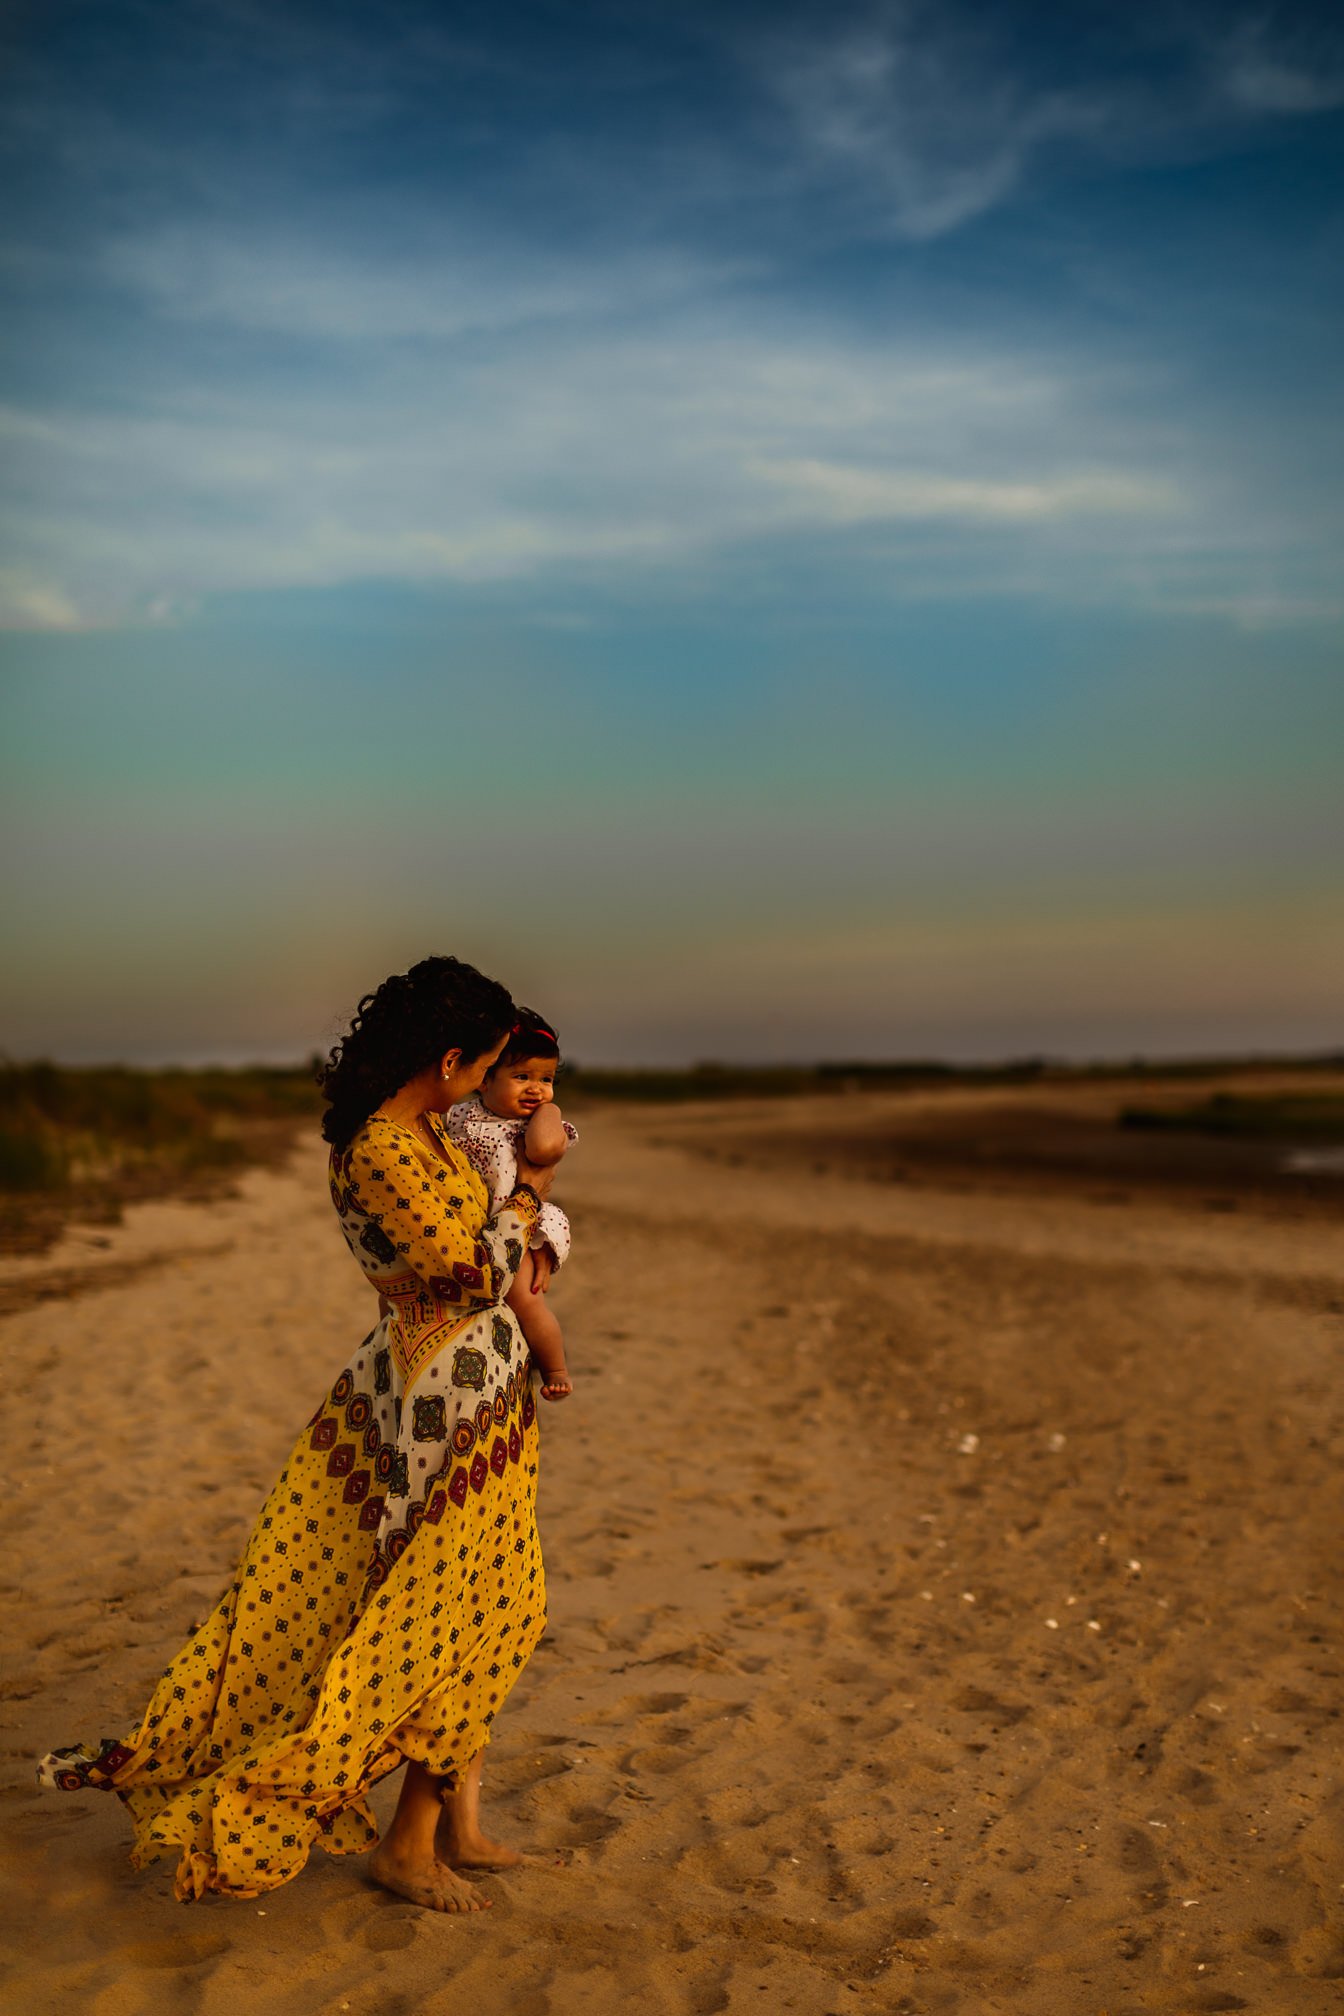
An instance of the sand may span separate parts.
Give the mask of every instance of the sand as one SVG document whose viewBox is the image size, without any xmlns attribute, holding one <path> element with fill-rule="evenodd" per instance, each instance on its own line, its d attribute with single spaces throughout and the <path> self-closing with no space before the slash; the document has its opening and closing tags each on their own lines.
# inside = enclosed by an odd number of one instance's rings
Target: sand
<svg viewBox="0 0 1344 2016">
<path fill-rule="evenodd" d="M 221 1205 L 157 1204 L 1 1271 L 12 1535 L 3 1716 L 8 2008 L 64 2015 L 606 2016 L 606 2012 L 1091 2016 L 1234 2010 L 1313 2016 L 1344 2004 L 1339 1535 L 1344 1264 L 1335 1217 L 1250 1195 L 1210 1211 L 1193 1192 L 1072 1193 L 1058 1181 L 846 1178 L 835 1127 L 878 1128 L 899 1102 L 867 1093 L 852 1101 L 588 1113 L 560 1190 L 576 1228 L 575 1260 L 556 1290 L 578 1382 L 574 1400 L 543 1412 L 542 1520 L 552 1624 L 499 1723 L 485 1774 L 489 1818 L 508 1839 L 565 1855 L 565 1866 L 484 1879 L 494 1909 L 473 1921 L 436 1918 L 369 1886 L 362 1861 L 315 1857 L 294 1884 L 253 1902 L 174 1903 L 168 1864 L 133 1873 L 115 1800 L 37 1793 L 29 1759 L 54 1743 L 121 1732 L 221 1584 L 284 1451 L 370 1318 L 371 1298 L 342 1247 L 313 1143 Z M 797 1144 L 813 1123 L 833 1144 L 820 1169 Z"/>
</svg>

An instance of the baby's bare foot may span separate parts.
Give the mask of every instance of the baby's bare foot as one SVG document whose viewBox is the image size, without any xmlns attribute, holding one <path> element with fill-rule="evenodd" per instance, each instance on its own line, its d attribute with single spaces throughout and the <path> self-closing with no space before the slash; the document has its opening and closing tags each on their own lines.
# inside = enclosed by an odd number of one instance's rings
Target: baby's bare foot
<svg viewBox="0 0 1344 2016">
<path fill-rule="evenodd" d="M 434 1855 L 422 1860 L 410 1860 L 381 1845 L 370 1858 L 370 1872 L 376 1882 L 421 1907 L 448 1913 L 471 1913 L 490 1908 L 493 1902 Z"/>
</svg>

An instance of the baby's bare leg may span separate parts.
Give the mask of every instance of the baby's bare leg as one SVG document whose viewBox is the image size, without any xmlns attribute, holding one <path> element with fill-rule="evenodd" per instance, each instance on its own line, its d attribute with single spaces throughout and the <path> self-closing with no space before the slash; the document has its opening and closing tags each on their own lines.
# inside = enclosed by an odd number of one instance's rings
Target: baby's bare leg
<svg viewBox="0 0 1344 2016">
<path fill-rule="evenodd" d="M 562 1397 L 571 1390 L 561 1327 L 542 1295 L 531 1293 L 533 1274 L 532 1254 L 528 1251 L 505 1300 L 517 1318 L 532 1356 L 543 1376 L 543 1395 L 548 1398 Z"/>
</svg>

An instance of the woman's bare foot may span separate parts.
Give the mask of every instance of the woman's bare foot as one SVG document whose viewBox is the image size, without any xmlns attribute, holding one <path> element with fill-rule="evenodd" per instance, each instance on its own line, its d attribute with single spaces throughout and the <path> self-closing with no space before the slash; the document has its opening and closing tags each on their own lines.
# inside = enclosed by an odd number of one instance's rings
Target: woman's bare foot
<svg viewBox="0 0 1344 2016">
<path fill-rule="evenodd" d="M 493 1902 L 434 1855 L 424 1858 L 405 1857 L 383 1842 L 371 1855 L 369 1867 L 373 1879 L 382 1886 L 424 1908 L 450 1913 L 471 1913 L 490 1908 Z"/>
<path fill-rule="evenodd" d="M 452 1869 L 500 1871 L 523 1867 L 537 1868 L 558 1866 L 556 1858 L 527 1853 L 489 1839 L 478 1831 L 468 1834 L 460 1834 L 454 1830 L 446 1813 L 437 1835 L 435 1846 L 437 1856 Z"/>
<path fill-rule="evenodd" d="M 512 1849 L 485 1836 L 480 1823 L 480 1803 L 483 1751 L 472 1759 L 455 1785 L 440 1784 L 439 1795 L 441 1806 L 434 1837 L 434 1853 L 443 1863 L 454 1869 L 506 1870 L 524 1867 L 557 1867 L 558 1858 L 538 1856 Z"/>
</svg>

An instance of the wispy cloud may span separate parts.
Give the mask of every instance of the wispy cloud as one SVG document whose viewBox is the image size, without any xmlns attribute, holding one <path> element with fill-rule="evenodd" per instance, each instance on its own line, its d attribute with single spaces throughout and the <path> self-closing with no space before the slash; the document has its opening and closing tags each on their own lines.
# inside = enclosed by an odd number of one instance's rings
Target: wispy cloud
<svg viewBox="0 0 1344 2016">
<path fill-rule="evenodd" d="M 318 372 L 310 385 L 251 392 L 162 385 L 138 409 L 115 414 L 61 409 L 0 412 L 17 500 L 8 511 L 9 540 L 34 578 L 52 582 L 83 621 L 141 620 L 151 604 L 180 605 L 219 591 L 371 580 L 528 580 L 568 567 L 589 579 L 678 564 L 713 570 L 740 548 L 816 530 L 891 523 L 1045 539 L 1090 518 L 1120 527 L 1173 512 L 1181 489 L 1162 469 L 1137 465 L 1097 402 L 1098 385 L 981 346 L 956 361 L 914 347 L 897 353 L 800 326 L 791 332 L 735 314 L 646 315 L 636 327 L 519 330 L 485 356 L 428 343 L 379 372 L 371 344 L 358 399 L 346 398 L 343 377 Z M 963 588 L 973 592 L 977 568 L 1001 569 L 1003 555 L 962 553 Z"/>
<path fill-rule="evenodd" d="M 1030 524 L 1078 515 L 1164 515 L 1179 507 L 1179 494 L 1173 482 L 1116 472 L 1087 471 L 1030 481 L 1002 481 L 941 476 L 915 471 L 893 471 L 816 461 L 762 461 L 755 462 L 752 472 L 796 498 L 805 515 L 842 525 L 889 520 L 947 520 L 955 523 Z"/>
<path fill-rule="evenodd" d="M 22 569 L 0 568 L 0 630 L 75 631 L 85 627 L 79 609 L 63 589 L 41 580 Z"/>
<path fill-rule="evenodd" d="M 1012 9 L 991 11 L 927 4 L 927 0 L 876 0 L 876 4 L 819 23 L 783 16 L 773 29 L 738 45 L 758 87 L 784 114 L 813 176 L 847 192 L 874 226 L 916 243 L 946 236 L 1009 201 L 1026 184 L 1066 176 L 1079 161 L 1163 162 L 1234 145 L 1247 120 L 1311 115 L 1344 103 L 1344 47 L 1334 31 L 1294 35 L 1260 13 L 1231 14 L 1224 8 L 1182 10 L 1162 24 L 1116 16 L 1088 60 L 1086 23 L 1077 39 L 1050 27 L 1033 39 L 1025 38 Z M 1054 59 L 1067 46 L 1071 60 L 1066 72 Z"/>
<path fill-rule="evenodd" d="M 1242 591 L 1232 587 L 1218 596 L 1172 596 L 1170 606 L 1177 613 L 1209 617 L 1247 633 L 1280 633 L 1297 627 L 1344 626 L 1344 596 Z"/>
<path fill-rule="evenodd" d="M 1344 105 L 1344 33 L 1319 22 L 1299 27 L 1296 33 L 1262 14 L 1231 22 L 1227 36 L 1210 45 L 1210 63 L 1216 82 L 1231 103 L 1253 114 L 1292 117 L 1322 113 Z"/>
<path fill-rule="evenodd" d="M 428 340 L 440 341 L 541 323 L 568 322 L 668 306 L 746 273 L 744 261 L 714 260 L 669 248 L 633 247 L 598 259 L 567 248 L 530 244 L 525 255 L 494 233 L 421 217 L 403 220 L 400 246 L 304 242 L 289 230 L 175 225 L 109 242 L 99 262 L 109 284 L 161 314 L 186 322 L 300 338 L 321 345 Z"/>
<path fill-rule="evenodd" d="M 1030 81 L 994 65 L 983 35 L 970 32 L 952 16 L 914 7 L 886 7 L 856 26 L 828 27 L 824 35 L 795 39 L 783 34 L 764 51 L 761 78 L 794 122 L 798 138 L 816 163 L 857 178 L 866 199 L 901 235 L 917 241 L 942 236 L 1000 203 L 1014 190 L 1036 152 L 1057 139 L 1082 139 L 1106 127 L 1109 107 L 1097 91 L 1033 88 Z"/>
</svg>

